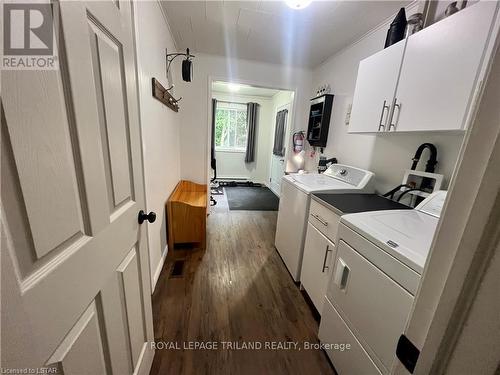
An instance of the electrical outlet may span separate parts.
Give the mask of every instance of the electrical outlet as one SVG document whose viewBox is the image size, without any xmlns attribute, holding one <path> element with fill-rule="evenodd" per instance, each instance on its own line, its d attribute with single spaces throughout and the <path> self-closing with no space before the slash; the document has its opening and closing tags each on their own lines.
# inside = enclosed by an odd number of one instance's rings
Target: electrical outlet
<svg viewBox="0 0 500 375">
<path fill-rule="evenodd" d="M 345 125 L 348 126 L 350 122 L 351 112 L 352 108 L 352 104 L 349 104 L 347 108 L 347 110 L 345 118 Z"/>
</svg>

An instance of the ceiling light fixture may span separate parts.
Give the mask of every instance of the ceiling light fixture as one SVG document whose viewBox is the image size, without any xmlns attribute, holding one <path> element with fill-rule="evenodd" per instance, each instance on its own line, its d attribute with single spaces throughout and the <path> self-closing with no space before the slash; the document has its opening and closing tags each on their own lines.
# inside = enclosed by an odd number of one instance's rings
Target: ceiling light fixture
<svg viewBox="0 0 500 375">
<path fill-rule="evenodd" d="M 293 9 L 303 9 L 310 5 L 312 2 L 312 0 L 287 0 L 285 1 L 288 6 Z"/>
<path fill-rule="evenodd" d="M 238 92 L 240 89 L 240 85 L 233 83 L 228 83 L 228 87 L 229 91 L 234 92 Z"/>
</svg>

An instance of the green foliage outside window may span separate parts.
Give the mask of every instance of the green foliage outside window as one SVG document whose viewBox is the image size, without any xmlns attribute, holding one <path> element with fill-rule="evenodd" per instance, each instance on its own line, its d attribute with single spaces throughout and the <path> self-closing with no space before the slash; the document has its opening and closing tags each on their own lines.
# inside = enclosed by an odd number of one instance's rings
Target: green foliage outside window
<svg viewBox="0 0 500 375">
<path fill-rule="evenodd" d="M 222 105 L 218 104 L 215 119 L 215 146 L 219 149 L 231 149 L 244 151 L 246 149 L 247 137 L 247 113 L 246 106 L 238 105 L 231 105 L 233 103 L 228 103 L 229 105 Z"/>
</svg>

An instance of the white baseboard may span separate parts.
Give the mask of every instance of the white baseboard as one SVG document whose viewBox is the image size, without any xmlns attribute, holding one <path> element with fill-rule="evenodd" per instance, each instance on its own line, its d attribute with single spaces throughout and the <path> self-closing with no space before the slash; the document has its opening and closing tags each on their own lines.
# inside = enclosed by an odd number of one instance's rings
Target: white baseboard
<svg viewBox="0 0 500 375">
<path fill-rule="evenodd" d="M 168 251 L 168 245 L 166 245 L 158 265 L 155 271 L 153 278 L 152 293 L 154 292 L 156 285 L 163 267 Z"/>
<path fill-rule="evenodd" d="M 251 178 L 248 176 L 219 176 L 218 175 L 217 180 L 248 180 Z"/>
</svg>

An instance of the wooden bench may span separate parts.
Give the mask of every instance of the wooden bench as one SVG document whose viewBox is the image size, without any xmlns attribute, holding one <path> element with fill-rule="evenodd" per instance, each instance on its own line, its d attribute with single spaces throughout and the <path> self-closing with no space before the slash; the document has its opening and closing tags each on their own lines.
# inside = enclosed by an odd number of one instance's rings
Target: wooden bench
<svg viewBox="0 0 500 375">
<path fill-rule="evenodd" d="M 168 219 L 168 242 L 169 250 L 173 250 L 176 243 L 177 244 L 195 243 L 199 246 L 204 249 L 206 244 L 206 228 L 207 206 L 207 186 L 202 184 L 197 184 L 190 181 L 181 180 L 177 185 L 167 201 L 166 207 Z"/>
</svg>

